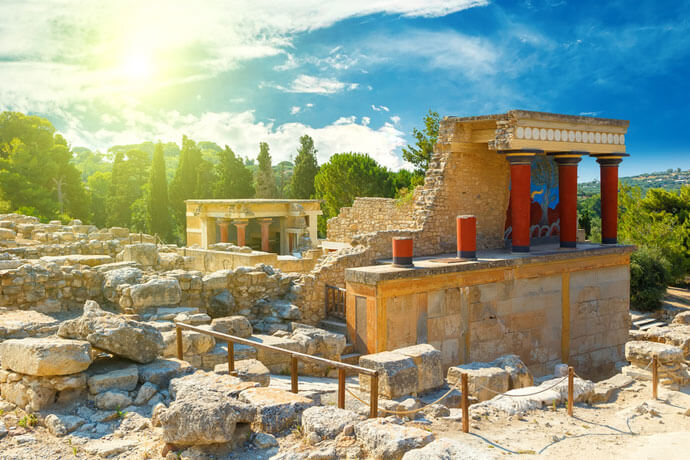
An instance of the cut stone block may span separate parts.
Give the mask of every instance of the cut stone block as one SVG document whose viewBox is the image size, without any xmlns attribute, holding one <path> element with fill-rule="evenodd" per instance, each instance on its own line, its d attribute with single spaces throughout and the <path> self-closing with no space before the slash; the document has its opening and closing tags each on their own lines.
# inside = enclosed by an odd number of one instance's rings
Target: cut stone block
<svg viewBox="0 0 690 460">
<path fill-rule="evenodd" d="M 176 279 L 155 279 L 146 283 L 135 285 L 130 288 L 130 294 L 132 301 L 132 307 L 137 311 L 156 306 L 162 306 L 178 304 L 181 298 L 181 291 L 179 283 Z"/>
<path fill-rule="evenodd" d="M 412 359 L 403 355 L 393 352 L 386 351 L 380 353 L 367 355 L 360 357 L 359 366 L 379 371 L 378 380 L 378 389 L 379 395 L 391 399 L 409 395 L 417 392 L 418 386 L 418 371 L 417 367 Z M 359 374 L 360 385 L 360 389 L 365 392 L 369 392 L 371 385 L 371 379 L 368 375 Z"/>
<path fill-rule="evenodd" d="M 270 383 L 270 372 L 268 368 L 259 361 L 255 359 L 246 359 L 244 360 L 235 361 L 235 367 L 236 377 L 243 381 L 251 381 L 259 383 L 260 386 L 264 387 L 268 387 Z M 217 364 L 214 369 L 214 372 L 220 374 L 228 374 L 228 364 Z"/>
<path fill-rule="evenodd" d="M 251 337 L 253 330 L 251 324 L 245 316 L 238 315 L 236 316 L 232 316 L 213 319 L 211 326 L 213 330 L 223 333 L 243 338 Z"/>
<path fill-rule="evenodd" d="M 267 349 L 257 348 L 257 359 L 263 363 L 273 373 L 287 373 L 289 369 L 291 358 L 289 353 L 283 353 Z M 301 351 L 300 343 L 292 339 L 260 334 L 257 334 L 250 337 L 250 340 L 284 349 L 288 351 Z"/>
<path fill-rule="evenodd" d="M 425 446 L 434 440 L 434 435 L 428 431 L 418 428 L 401 425 L 385 420 L 378 418 L 361 421 L 355 425 L 355 433 L 357 440 L 361 442 L 369 454 L 369 458 L 392 460 L 400 460 L 407 451 Z"/>
<path fill-rule="evenodd" d="M 240 400 L 256 408 L 256 416 L 252 426 L 253 431 L 261 431 L 271 433 L 277 433 L 293 426 L 300 422 L 302 413 L 305 409 L 314 405 L 314 401 L 301 395 L 278 389 L 273 388 L 255 387 L 241 392 L 239 396 Z"/>
<path fill-rule="evenodd" d="M 149 364 L 143 365 L 138 365 L 139 373 L 139 383 L 151 382 L 160 388 L 164 388 L 168 386 L 171 379 L 179 377 L 190 373 L 194 370 L 187 362 L 174 359 L 159 359 Z"/>
<path fill-rule="evenodd" d="M 139 377 L 138 367 L 134 366 L 123 369 L 115 370 L 105 373 L 94 375 L 88 379 L 88 386 L 91 394 L 97 394 L 109 390 L 114 390 L 131 391 L 135 389 L 137 385 Z"/>
<path fill-rule="evenodd" d="M 449 368 L 447 378 L 449 385 L 455 385 L 460 388 L 462 373 L 468 373 L 468 386 L 469 396 L 475 397 L 480 401 L 485 401 L 509 390 L 509 373 L 505 370 L 487 363 L 471 363 L 469 364 Z"/>
<path fill-rule="evenodd" d="M 438 388 L 444 384 L 443 372 L 441 360 L 441 352 L 428 344 L 420 344 L 395 350 L 396 353 L 406 356 L 412 359 L 417 367 L 418 371 L 418 383 L 417 392 L 420 393 Z"/>
<path fill-rule="evenodd" d="M 68 340 L 56 338 L 27 338 L 23 339 L 11 339 L 0 343 L 0 362 L 5 369 L 9 369 L 22 374 L 37 376 L 54 376 L 74 374 L 86 370 L 92 362 L 91 351 L 91 346 L 88 342 L 77 340 Z"/>
</svg>

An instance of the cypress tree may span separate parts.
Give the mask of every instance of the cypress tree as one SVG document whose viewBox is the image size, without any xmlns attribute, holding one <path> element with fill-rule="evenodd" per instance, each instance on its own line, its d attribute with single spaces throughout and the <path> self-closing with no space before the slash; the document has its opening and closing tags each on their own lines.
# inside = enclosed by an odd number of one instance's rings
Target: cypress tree
<svg viewBox="0 0 690 460">
<path fill-rule="evenodd" d="M 183 136 L 182 146 L 179 163 L 169 189 L 169 195 L 172 212 L 177 228 L 183 233 L 185 222 L 186 209 L 184 200 L 196 198 L 194 195 L 197 190 L 198 171 L 198 167 L 201 161 L 201 153 L 195 142 Z"/>
<path fill-rule="evenodd" d="M 127 170 L 125 163 L 123 152 L 118 152 L 114 158 L 111 175 L 111 179 L 108 196 L 106 200 L 107 216 L 106 222 L 108 226 L 122 226 L 129 227 L 130 219 L 130 206 L 127 189 L 128 185 Z"/>
<path fill-rule="evenodd" d="M 257 159 L 258 161 L 258 168 L 256 182 L 256 198 L 275 198 L 276 192 L 275 179 L 271 163 L 271 158 L 269 152 L 269 147 L 267 143 L 261 141 L 260 146 L 260 152 Z"/>
<path fill-rule="evenodd" d="M 167 182 L 162 144 L 159 142 L 156 146 L 153 156 L 149 179 L 148 214 L 147 224 L 149 233 L 159 235 L 160 239 L 167 240 L 170 236 L 170 223 Z"/>
<path fill-rule="evenodd" d="M 315 196 L 315 190 L 314 179 L 319 170 L 316 155 L 317 151 L 314 147 L 313 139 L 307 135 L 303 135 L 300 139 L 300 146 L 298 149 L 298 154 L 295 160 L 295 165 L 290 187 L 291 198 L 300 199 L 307 199 Z"/>
</svg>

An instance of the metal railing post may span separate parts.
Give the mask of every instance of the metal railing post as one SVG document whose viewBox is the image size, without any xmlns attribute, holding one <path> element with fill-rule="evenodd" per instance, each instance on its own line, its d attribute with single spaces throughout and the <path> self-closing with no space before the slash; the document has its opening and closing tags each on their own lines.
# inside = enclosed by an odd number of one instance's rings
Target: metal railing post
<svg viewBox="0 0 690 460">
<path fill-rule="evenodd" d="M 657 400 L 658 396 L 658 359 L 656 355 L 654 355 L 652 359 L 652 381 L 653 399 Z"/>
<path fill-rule="evenodd" d="M 574 393 L 574 369 L 571 365 L 568 368 L 568 415 L 572 417 L 573 415 Z"/>
<path fill-rule="evenodd" d="M 234 343 L 232 342 L 227 342 L 228 367 L 228 370 L 229 374 L 233 373 L 235 369 L 234 348 Z"/>
<path fill-rule="evenodd" d="M 468 387 L 468 376 L 466 373 L 462 373 L 461 376 L 462 405 L 462 428 L 464 433 L 469 433 L 469 420 Z"/>
<path fill-rule="evenodd" d="M 182 331 L 180 327 L 176 325 L 176 335 L 177 355 L 177 359 L 182 360 L 183 360 L 183 348 L 182 339 L 183 341 Z"/>
<path fill-rule="evenodd" d="M 291 392 L 297 394 L 298 392 L 298 360 L 296 356 L 292 354 L 291 359 Z"/>
<path fill-rule="evenodd" d="M 345 408 L 345 376 L 346 374 L 344 369 L 340 368 L 338 371 L 338 408 L 343 409 Z"/>
</svg>

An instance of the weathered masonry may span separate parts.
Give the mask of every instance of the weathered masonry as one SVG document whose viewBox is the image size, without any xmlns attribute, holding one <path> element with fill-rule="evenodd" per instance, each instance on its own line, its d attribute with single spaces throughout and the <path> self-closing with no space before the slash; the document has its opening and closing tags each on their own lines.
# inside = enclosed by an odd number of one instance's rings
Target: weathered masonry
<svg viewBox="0 0 690 460">
<path fill-rule="evenodd" d="M 301 246 L 315 247 L 317 240 L 317 216 L 322 214 L 319 200 L 260 199 L 230 200 L 216 199 L 212 200 L 186 200 L 186 226 L 188 246 L 199 245 L 203 250 L 216 243 L 234 243 L 239 247 L 248 246 L 256 250 L 281 254 L 289 254 Z"/>
<path fill-rule="evenodd" d="M 475 361 L 490 361 L 505 353 L 517 353 L 536 375 L 548 373 L 554 364 L 564 362 L 574 365 L 583 376 L 602 377 L 614 373 L 616 363 L 623 360 L 629 325 L 629 258 L 633 248 L 617 244 L 618 165 L 624 157 L 628 121 L 512 110 L 505 114 L 462 118 L 446 117 L 441 123 L 438 140 L 424 186 L 419 187 L 409 205 L 377 201 L 378 215 L 395 216 L 396 228 L 383 224 L 388 235 L 397 230 L 414 241 L 414 267 L 404 268 L 384 264 L 346 269 L 345 276 L 347 291 L 346 325 L 359 353 L 371 353 L 427 342 L 442 350 L 444 366 Z M 583 157 L 594 157 L 601 167 L 602 245 L 578 241 L 577 216 L 577 166 Z M 377 218 L 364 219 L 368 202 L 361 200 L 329 223 L 329 240 L 347 242 L 360 233 L 376 232 Z M 476 216 L 476 260 L 456 258 L 456 220 L 458 215 Z"/>
</svg>

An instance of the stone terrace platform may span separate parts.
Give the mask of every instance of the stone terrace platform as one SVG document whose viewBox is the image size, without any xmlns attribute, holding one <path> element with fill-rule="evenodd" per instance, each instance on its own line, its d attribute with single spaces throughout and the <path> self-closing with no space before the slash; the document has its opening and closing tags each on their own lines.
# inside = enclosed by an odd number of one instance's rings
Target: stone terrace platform
<svg viewBox="0 0 690 460">
<path fill-rule="evenodd" d="M 346 312 L 348 331 L 359 353 L 373 353 L 427 342 L 442 351 L 442 362 L 445 367 L 476 361 L 488 362 L 504 354 L 518 354 L 537 376 L 546 374 L 557 363 L 570 363 L 583 376 L 605 378 L 613 374 L 617 363 L 624 360 L 624 345 L 628 338 L 629 322 L 629 261 L 633 246 L 616 245 L 580 244 L 578 248 L 562 249 L 556 244 L 534 245 L 529 253 L 513 253 L 508 249 L 478 251 L 476 261 L 460 261 L 452 254 L 414 259 L 414 268 L 398 268 L 385 264 L 346 269 L 347 303 Z"/>
</svg>

